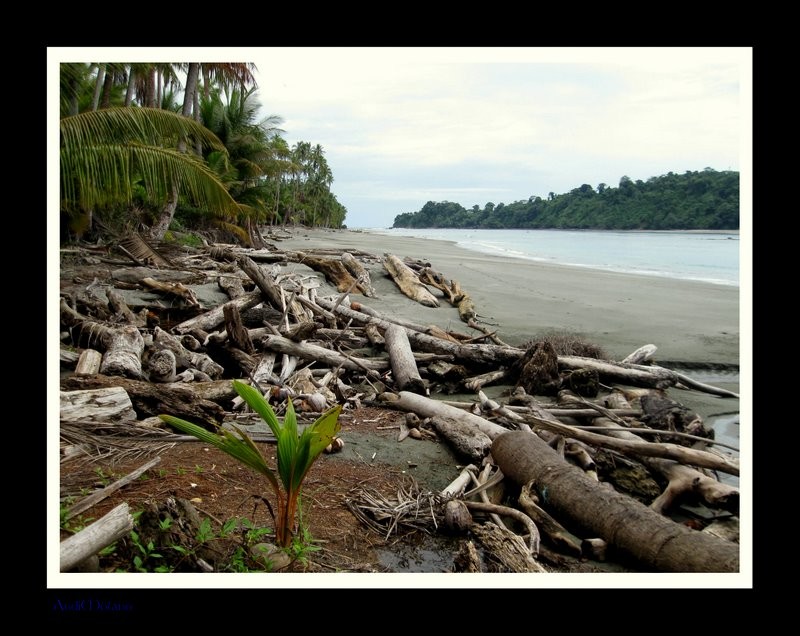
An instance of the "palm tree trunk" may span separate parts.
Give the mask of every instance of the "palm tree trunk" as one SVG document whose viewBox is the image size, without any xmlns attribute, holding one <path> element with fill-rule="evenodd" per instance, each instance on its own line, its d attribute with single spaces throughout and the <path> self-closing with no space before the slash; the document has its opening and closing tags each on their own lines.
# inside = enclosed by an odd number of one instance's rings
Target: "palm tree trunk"
<svg viewBox="0 0 800 636">
<path fill-rule="evenodd" d="M 156 221 L 148 233 L 148 238 L 155 241 L 161 241 L 169 228 L 178 204 L 178 190 L 173 186 L 170 190 L 170 194 L 167 203 L 161 211 Z"/>
<path fill-rule="evenodd" d="M 94 111 L 98 110 L 101 92 L 105 76 L 105 64 L 99 64 L 98 69 L 94 93 L 92 103 L 92 110 Z"/>
<path fill-rule="evenodd" d="M 115 73 L 112 71 L 105 74 L 102 93 L 102 97 L 100 103 L 100 109 L 105 109 L 110 107 L 111 94 L 115 78 Z"/>
<path fill-rule="evenodd" d="M 135 85 L 135 74 L 132 65 L 129 71 L 129 75 L 125 98 L 124 104 L 126 108 L 132 105 L 134 91 Z"/>
<path fill-rule="evenodd" d="M 195 102 L 194 97 L 197 90 L 197 83 L 199 71 L 199 63 L 190 63 L 188 69 L 182 111 L 182 115 L 189 118 L 192 114 L 192 109 Z"/>
</svg>

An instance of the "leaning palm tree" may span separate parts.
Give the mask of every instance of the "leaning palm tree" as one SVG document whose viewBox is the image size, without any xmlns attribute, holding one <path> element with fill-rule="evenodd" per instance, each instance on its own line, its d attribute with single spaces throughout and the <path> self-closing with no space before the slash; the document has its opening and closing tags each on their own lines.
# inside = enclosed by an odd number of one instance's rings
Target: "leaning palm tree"
<svg viewBox="0 0 800 636">
<path fill-rule="evenodd" d="M 61 141 L 60 149 L 61 209 L 68 215 L 91 216 L 93 210 L 110 206 L 132 206 L 136 182 L 151 203 L 163 206 L 175 192 L 179 191 L 197 206 L 207 209 L 212 215 L 225 219 L 237 219 L 239 207 L 219 180 L 201 159 L 177 150 L 179 140 L 187 139 L 224 153 L 224 145 L 209 131 L 189 118 L 164 110 L 148 108 L 112 108 L 107 110 L 90 111 L 62 118 L 60 123 Z M 151 238 L 161 241 L 172 219 L 159 218 L 150 231 Z"/>
</svg>

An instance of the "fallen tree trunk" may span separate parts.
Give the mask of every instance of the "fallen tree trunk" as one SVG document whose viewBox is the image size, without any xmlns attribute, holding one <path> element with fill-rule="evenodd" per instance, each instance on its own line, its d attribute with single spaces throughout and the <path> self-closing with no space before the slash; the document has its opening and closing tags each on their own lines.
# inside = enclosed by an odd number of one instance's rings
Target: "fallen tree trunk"
<svg viewBox="0 0 800 636">
<path fill-rule="evenodd" d="M 127 503 L 121 503 L 100 519 L 60 543 L 60 572 L 68 572 L 85 560 L 105 547 L 127 535 L 134 528 L 134 522 Z"/>
<path fill-rule="evenodd" d="M 110 387 L 70 391 L 60 391 L 60 419 L 64 421 L 85 421 L 110 422 L 131 421 L 137 419 L 131 400 L 124 388 L 117 386 L 108 386 Z"/>
<path fill-rule="evenodd" d="M 221 423 L 226 412 L 219 404 L 203 398 L 195 383 L 179 383 L 157 384 L 143 381 L 97 375 L 93 376 L 65 378 L 62 382 L 62 388 L 71 389 L 79 389 L 109 387 L 119 387 L 129 395 L 134 408 L 139 416 L 147 417 L 168 414 L 200 424 Z"/>
<path fill-rule="evenodd" d="M 492 455 L 504 475 L 521 486 L 531 483 L 543 503 L 559 518 L 566 519 L 586 530 L 590 536 L 598 536 L 644 566 L 658 572 L 739 572 L 739 549 L 738 545 L 698 532 L 665 517 L 631 498 L 604 487 L 567 462 L 537 436 L 519 431 L 511 431 L 497 437 L 492 444 Z"/>
<path fill-rule="evenodd" d="M 391 254 L 386 254 L 383 261 L 383 265 L 403 294 L 425 306 L 432 307 L 439 307 L 439 301 L 419 280 L 415 272 L 404 263 L 397 257 Z"/>
<path fill-rule="evenodd" d="M 397 325 L 391 325 L 384 331 L 385 347 L 388 354 L 393 374 L 399 390 L 408 391 L 422 395 L 427 395 L 426 385 L 419 374 L 405 329 Z"/>
</svg>

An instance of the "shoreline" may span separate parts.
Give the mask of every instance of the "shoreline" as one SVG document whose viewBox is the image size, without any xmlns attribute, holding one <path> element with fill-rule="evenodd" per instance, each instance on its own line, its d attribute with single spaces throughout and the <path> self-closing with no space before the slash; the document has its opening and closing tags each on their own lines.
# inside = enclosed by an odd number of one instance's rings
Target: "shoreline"
<svg viewBox="0 0 800 636">
<path fill-rule="evenodd" d="M 656 359 L 691 363 L 740 365 L 740 288 L 736 286 L 556 264 L 483 253 L 458 246 L 455 242 L 440 239 L 398 236 L 365 230 L 335 230 L 316 228 L 289 228 L 290 238 L 280 238 L 280 248 L 294 250 L 331 248 L 357 250 L 381 258 L 384 253 L 424 260 L 446 277 L 457 280 L 474 301 L 479 321 L 494 328 L 501 339 L 517 347 L 542 333 L 567 332 L 579 335 L 605 349 L 613 359 L 620 360 L 644 344 L 657 345 Z M 402 296 L 380 265 L 369 267 L 374 282 L 384 283 L 385 294 L 362 301 L 378 310 L 399 315 L 407 319 L 467 331 L 468 327 L 460 321 L 456 310 L 444 302 L 439 308 L 424 307 Z"/>
</svg>

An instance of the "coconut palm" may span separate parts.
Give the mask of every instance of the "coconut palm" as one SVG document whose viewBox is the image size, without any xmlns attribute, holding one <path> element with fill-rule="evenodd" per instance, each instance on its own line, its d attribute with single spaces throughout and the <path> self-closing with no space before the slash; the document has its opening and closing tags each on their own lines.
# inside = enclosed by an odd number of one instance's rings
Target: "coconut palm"
<svg viewBox="0 0 800 636">
<path fill-rule="evenodd" d="M 87 215 L 90 223 L 92 211 L 113 206 L 130 206 L 134 199 L 135 183 L 139 184 L 151 204 L 162 205 L 178 189 L 191 201 L 207 209 L 214 215 L 222 218 L 235 219 L 239 213 L 239 207 L 216 176 L 201 159 L 176 150 L 179 139 L 198 140 L 205 146 L 224 153 L 224 146 L 212 133 L 192 120 L 168 111 L 148 108 L 111 108 L 106 110 L 90 111 L 62 118 L 60 123 L 61 135 L 60 157 L 61 161 L 61 210 L 71 216 Z M 169 226 L 153 225 L 150 237 L 160 240 Z"/>
</svg>

